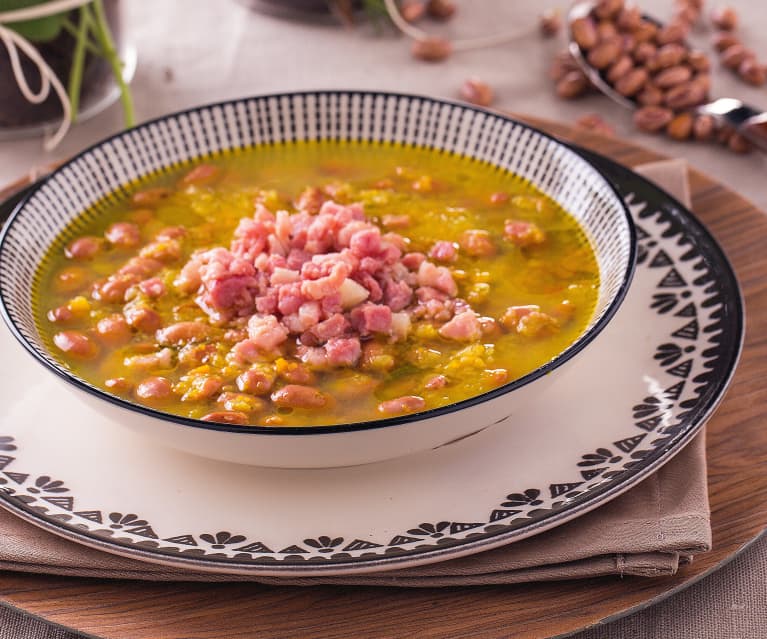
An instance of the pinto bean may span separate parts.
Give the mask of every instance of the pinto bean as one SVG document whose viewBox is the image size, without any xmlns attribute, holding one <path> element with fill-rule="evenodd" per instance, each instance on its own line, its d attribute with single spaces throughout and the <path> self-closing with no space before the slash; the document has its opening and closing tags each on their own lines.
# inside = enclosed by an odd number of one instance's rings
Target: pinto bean
<svg viewBox="0 0 767 639">
<path fill-rule="evenodd" d="M 62 269 L 56 274 L 53 283 L 54 291 L 61 293 L 72 293 L 81 290 L 87 283 L 89 276 L 88 271 L 78 266 L 70 266 Z"/>
<path fill-rule="evenodd" d="M 113 378 L 105 379 L 104 386 L 114 393 L 123 394 L 130 393 L 133 389 L 133 385 L 126 377 L 117 377 Z"/>
<path fill-rule="evenodd" d="M 445 376 L 440 374 L 441 375 L 436 375 L 430 378 L 424 385 L 425 389 L 434 390 L 443 388 L 448 384 L 448 380 Z"/>
<path fill-rule="evenodd" d="M 421 410 L 425 407 L 425 401 L 422 397 L 414 395 L 408 395 L 385 401 L 379 403 L 377 408 L 379 412 L 385 415 L 392 415 L 415 412 Z"/>
<path fill-rule="evenodd" d="M 79 331 L 70 330 L 56 333 L 53 338 L 54 344 L 63 352 L 72 357 L 85 360 L 92 359 L 98 356 L 100 350 L 98 346 L 90 337 Z"/>
<path fill-rule="evenodd" d="M 289 384 L 271 393 L 272 402 L 278 406 L 283 407 L 309 409 L 318 409 L 327 406 L 329 402 L 329 397 L 314 387 L 295 384 Z"/>
<path fill-rule="evenodd" d="M 126 343 L 130 340 L 132 333 L 130 327 L 124 317 L 119 314 L 113 314 L 99 320 L 96 326 L 96 332 L 101 340 L 109 344 L 121 344 Z"/>
<path fill-rule="evenodd" d="M 126 301 L 126 294 L 129 288 L 139 282 L 139 276 L 128 274 L 117 274 L 106 279 L 95 283 L 92 289 L 91 296 L 96 300 L 108 303 L 119 303 Z"/>
<path fill-rule="evenodd" d="M 236 380 L 236 384 L 238 389 L 243 392 L 255 395 L 265 395 L 270 392 L 274 384 L 276 377 L 276 372 L 262 368 L 255 367 L 241 373 Z"/>
<path fill-rule="evenodd" d="M 209 398 L 219 393 L 223 385 L 223 380 L 217 376 L 200 375 L 194 378 L 189 388 L 181 397 L 182 401 L 197 401 Z"/>
<path fill-rule="evenodd" d="M 165 348 L 160 351 L 148 354 L 138 355 L 124 358 L 124 366 L 131 369 L 140 369 L 149 370 L 168 369 L 172 367 L 172 350 Z"/>
<path fill-rule="evenodd" d="M 64 251 L 67 258 L 77 260 L 83 261 L 92 259 L 103 247 L 103 239 L 92 236 L 84 236 L 74 240 L 68 244 Z"/>
<path fill-rule="evenodd" d="M 135 246 L 140 242 L 140 232 L 138 226 L 135 224 L 124 222 L 118 222 L 109 226 L 105 232 L 105 237 L 107 241 L 116 246 L 127 248 Z"/>
<path fill-rule="evenodd" d="M 162 326 L 162 318 L 157 312 L 150 308 L 142 306 L 127 308 L 124 312 L 125 318 L 130 325 L 140 331 L 146 333 L 153 333 Z"/>
<path fill-rule="evenodd" d="M 261 399 L 245 393 L 227 392 L 223 392 L 217 399 L 217 403 L 227 411 L 244 412 L 255 412 L 264 410 L 266 407 L 266 402 Z"/>
<path fill-rule="evenodd" d="M 163 229 L 155 235 L 154 239 L 161 242 L 171 240 L 177 240 L 186 236 L 187 232 L 185 228 L 181 226 L 171 226 Z"/>
<path fill-rule="evenodd" d="M 132 205 L 152 208 L 171 195 L 170 189 L 162 187 L 157 187 L 155 188 L 145 189 L 134 194 L 131 199 Z"/>
<path fill-rule="evenodd" d="M 200 322 L 192 321 L 185 321 L 176 323 L 158 330 L 156 333 L 156 338 L 159 343 L 164 345 L 171 344 L 175 345 L 196 342 L 205 339 L 210 333 L 210 329 L 207 325 Z"/>
<path fill-rule="evenodd" d="M 180 242 L 174 239 L 161 240 L 157 240 L 143 247 L 139 253 L 140 257 L 150 259 L 154 261 L 165 262 L 172 262 L 179 259 L 182 254 L 182 250 Z"/>
<path fill-rule="evenodd" d="M 315 375 L 301 362 L 289 361 L 283 358 L 279 358 L 275 363 L 276 367 L 276 372 L 279 377 L 291 384 L 305 385 L 314 383 L 315 379 Z"/>
<path fill-rule="evenodd" d="M 202 421 L 219 423 L 237 425 L 248 425 L 248 416 L 244 413 L 237 411 L 216 411 L 207 414 L 201 418 Z"/>
<path fill-rule="evenodd" d="M 60 324 L 64 324 L 75 321 L 75 314 L 68 307 L 64 305 L 49 310 L 46 315 L 47 319 L 52 323 Z"/>
<path fill-rule="evenodd" d="M 119 275 L 134 275 L 141 279 L 144 279 L 156 273 L 163 268 L 163 263 L 155 259 L 147 257 L 137 257 L 131 259 L 117 271 Z"/>
<path fill-rule="evenodd" d="M 207 184 L 213 181 L 220 173 L 220 169 L 214 165 L 206 164 L 201 164 L 189 171 L 181 180 L 181 184 L 184 186 L 204 184 Z"/>
<path fill-rule="evenodd" d="M 138 384 L 135 390 L 135 395 L 141 399 L 153 401 L 159 401 L 167 399 L 172 395 L 172 386 L 170 380 L 164 377 L 148 377 Z"/>
</svg>

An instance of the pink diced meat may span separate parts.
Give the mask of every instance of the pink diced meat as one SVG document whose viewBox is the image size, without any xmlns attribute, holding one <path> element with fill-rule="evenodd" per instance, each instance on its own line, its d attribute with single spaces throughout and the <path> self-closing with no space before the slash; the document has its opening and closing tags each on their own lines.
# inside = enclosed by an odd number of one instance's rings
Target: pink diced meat
<svg viewBox="0 0 767 639">
<path fill-rule="evenodd" d="M 482 335 L 482 329 L 476 314 L 472 311 L 464 311 L 454 317 L 443 325 L 439 330 L 440 335 L 448 339 L 459 341 L 477 341 Z"/>
<path fill-rule="evenodd" d="M 259 348 L 266 351 L 273 350 L 287 339 L 288 333 L 287 329 L 279 322 L 275 316 L 271 315 L 262 316 L 258 315 L 253 315 L 248 322 L 248 334 L 251 341 Z"/>
<path fill-rule="evenodd" d="M 429 252 L 429 257 L 440 262 L 454 262 L 457 258 L 457 249 L 453 243 L 446 241 L 437 241 L 432 247 Z"/>
</svg>

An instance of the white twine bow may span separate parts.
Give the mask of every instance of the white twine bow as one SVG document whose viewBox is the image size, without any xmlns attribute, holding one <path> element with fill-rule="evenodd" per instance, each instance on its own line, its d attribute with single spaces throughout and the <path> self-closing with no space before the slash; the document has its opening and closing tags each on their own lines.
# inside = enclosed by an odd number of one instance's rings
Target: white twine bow
<svg viewBox="0 0 767 639">
<path fill-rule="evenodd" d="M 63 107 L 63 119 L 54 135 L 45 140 L 44 147 L 47 151 L 53 150 L 61 141 L 68 131 L 71 122 L 72 110 L 68 95 L 61 82 L 34 45 L 16 32 L 3 25 L 45 17 L 65 12 L 89 3 L 92 0 L 54 0 L 46 3 L 23 9 L 0 12 L 0 39 L 7 50 L 13 74 L 20 90 L 27 101 L 33 104 L 40 104 L 48 98 L 52 86 Z M 21 66 L 19 51 L 23 52 L 38 68 L 42 80 L 40 90 L 36 94 L 31 88 Z"/>
</svg>

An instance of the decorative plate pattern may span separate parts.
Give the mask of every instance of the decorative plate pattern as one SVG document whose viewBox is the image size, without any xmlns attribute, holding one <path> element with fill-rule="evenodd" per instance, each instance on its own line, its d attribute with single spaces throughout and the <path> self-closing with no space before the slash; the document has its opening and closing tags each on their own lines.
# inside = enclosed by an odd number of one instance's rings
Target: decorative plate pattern
<svg viewBox="0 0 767 639">
<path fill-rule="evenodd" d="M 76 541 L 140 559 L 205 570 L 265 575 L 334 574 L 416 565 L 487 549 L 549 528 L 601 504 L 636 484 L 679 451 L 699 430 L 719 402 L 734 371 L 742 344 L 743 310 L 736 279 L 724 255 L 706 230 L 677 202 L 630 171 L 597 156 L 588 155 L 612 177 L 630 205 L 639 233 L 639 265 L 628 297 L 598 344 L 581 355 L 543 403 L 516 415 L 511 427 L 500 425 L 434 451 L 366 467 L 312 471 L 254 469 L 217 463 L 143 446 L 143 440 L 101 423 L 103 419 L 82 409 L 79 415 L 46 424 L 45 416 L 67 414 L 68 393 L 52 381 L 41 379 L 5 330 L 0 336 L 12 362 L 0 383 L 0 399 L 8 407 L 0 428 L 0 504 L 30 521 Z M 37 380 L 56 408 L 28 404 L 28 380 Z"/>
</svg>

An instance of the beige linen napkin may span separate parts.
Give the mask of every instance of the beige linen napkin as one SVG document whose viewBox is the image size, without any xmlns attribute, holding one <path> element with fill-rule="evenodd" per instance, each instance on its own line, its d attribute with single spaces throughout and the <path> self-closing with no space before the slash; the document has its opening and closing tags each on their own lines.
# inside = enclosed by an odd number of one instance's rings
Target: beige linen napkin
<svg viewBox="0 0 767 639">
<path fill-rule="evenodd" d="M 268 584 L 291 585 L 337 584 L 421 587 L 501 584 L 614 575 L 660 576 L 674 574 L 681 563 L 689 562 L 693 555 L 711 549 L 711 534 L 706 476 L 705 435 L 702 431 L 683 451 L 639 485 L 605 505 L 568 523 L 525 540 L 469 556 L 420 567 L 344 577 L 268 578 L 214 574 L 171 568 L 113 555 L 65 540 L 25 522 L 0 509 L 0 569 L 77 576 L 180 581 L 255 581 Z M 673 160 L 645 165 L 638 170 L 658 183 L 685 203 L 689 203 L 686 163 Z"/>
</svg>

